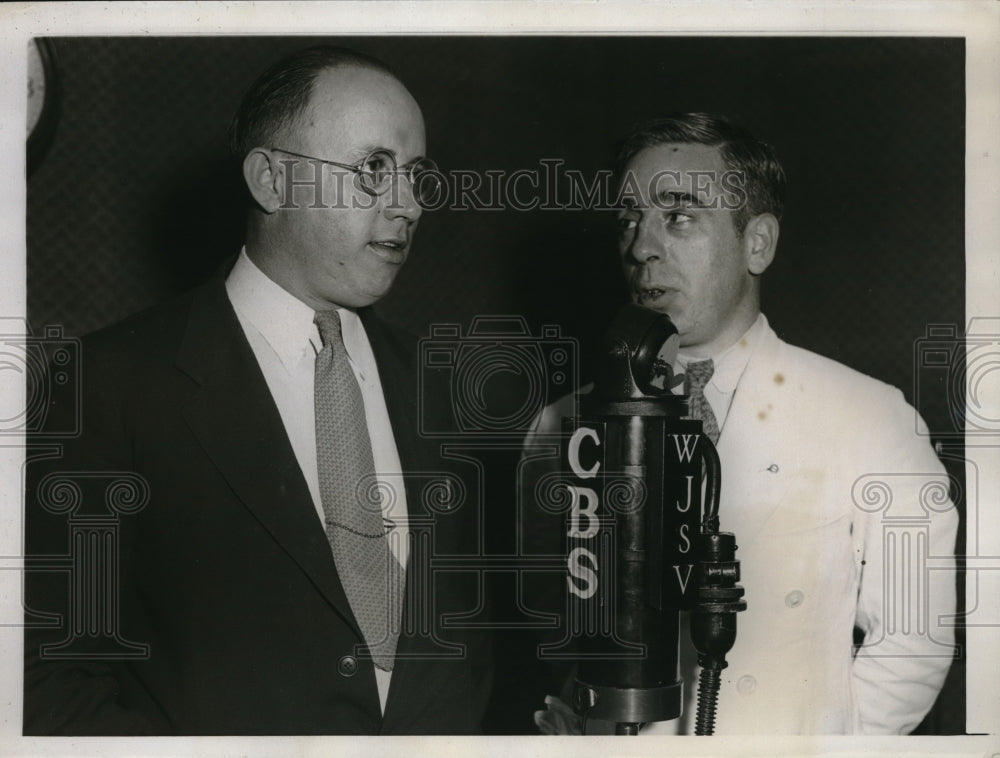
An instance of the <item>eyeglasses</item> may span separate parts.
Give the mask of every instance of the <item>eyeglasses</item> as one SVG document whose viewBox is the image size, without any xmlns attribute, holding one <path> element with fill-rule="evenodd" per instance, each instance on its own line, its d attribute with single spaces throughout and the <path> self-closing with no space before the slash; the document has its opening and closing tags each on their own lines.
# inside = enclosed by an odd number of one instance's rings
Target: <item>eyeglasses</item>
<svg viewBox="0 0 1000 758">
<path fill-rule="evenodd" d="M 415 201 L 422 207 L 434 206 L 441 194 L 440 172 L 434 160 L 423 157 L 403 166 L 398 166 L 392 151 L 377 149 L 370 152 L 357 164 L 344 164 L 279 148 L 273 146 L 273 150 L 297 157 L 338 167 L 355 173 L 357 177 L 357 184 L 365 192 L 373 196 L 382 195 L 390 188 L 393 176 L 404 174 L 409 181 Z"/>
</svg>

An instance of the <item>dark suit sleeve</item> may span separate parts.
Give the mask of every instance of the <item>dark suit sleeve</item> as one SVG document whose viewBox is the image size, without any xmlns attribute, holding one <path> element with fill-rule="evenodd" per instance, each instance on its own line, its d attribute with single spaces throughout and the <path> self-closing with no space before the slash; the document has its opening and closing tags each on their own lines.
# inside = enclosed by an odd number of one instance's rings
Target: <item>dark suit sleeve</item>
<svg viewBox="0 0 1000 758">
<path fill-rule="evenodd" d="M 107 630 L 118 630 L 118 608 L 111 605 L 119 596 L 121 572 L 127 572 L 128 550 L 121 532 L 114 533 L 110 544 L 99 545 L 100 560 L 82 559 L 87 553 L 82 530 L 72 541 L 71 524 L 94 524 L 107 533 L 115 517 L 106 504 L 106 485 L 131 468 L 131 448 L 121 409 L 123 369 L 103 360 L 100 348 L 89 352 L 87 342 L 82 343 L 78 379 L 65 385 L 51 384 L 53 393 L 37 433 L 29 434 L 25 482 L 25 576 L 24 734 L 151 734 L 169 731 L 165 722 L 158 723 L 157 710 L 128 673 L 127 659 L 107 646 Z M 110 575 L 116 586 L 110 589 L 101 580 Z M 93 598 L 92 613 L 85 612 L 87 596 Z M 130 656 L 142 648 L 123 646 Z M 82 560 L 74 566 L 71 556 L 75 553 Z"/>
</svg>

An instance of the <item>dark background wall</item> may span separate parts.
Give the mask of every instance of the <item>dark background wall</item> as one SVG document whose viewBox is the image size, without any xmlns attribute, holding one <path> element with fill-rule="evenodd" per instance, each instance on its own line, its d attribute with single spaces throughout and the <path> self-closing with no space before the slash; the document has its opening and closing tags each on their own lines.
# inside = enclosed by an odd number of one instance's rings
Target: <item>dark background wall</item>
<svg viewBox="0 0 1000 758">
<path fill-rule="evenodd" d="M 425 111 L 429 153 L 445 170 L 536 169 L 544 158 L 559 159 L 588 176 L 609 165 L 616 141 L 634 122 L 672 111 L 701 110 L 728 114 L 774 144 L 788 169 L 790 192 L 776 262 L 765 278 L 764 309 L 779 335 L 900 387 L 936 431 L 952 429 L 942 376 L 916 387 L 914 347 L 930 325 L 964 323 L 964 187 L 965 59 L 963 39 L 766 38 L 426 37 L 324 38 L 375 54 L 397 69 Z M 242 215 L 237 176 L 225 153 L 225 129 L 242 93 L 259 72 L 280 55 L 317 38 L 60 38 L 55 40 L 63 92 L 59 128 L 44 160 L 28 181 L 28 317 L 34 330 L 57 323 L 76 336 L 113 322 L 198 282 L 239 249 Z M 612 215 L 605 211 L 444 211 L 424 215 L 410 261 L 380 309 L 385 316 L 424 336 L 432 322 L 467 323 L 476 314 L 522 314 L 532 326 L 560 324 L 564 334 L 580 338 L 586 362 L 587 348 L 624 296 L 615 259 Z M 930 723 L 935 731 L 962 731 L 960 665 Z"/>
</svg>

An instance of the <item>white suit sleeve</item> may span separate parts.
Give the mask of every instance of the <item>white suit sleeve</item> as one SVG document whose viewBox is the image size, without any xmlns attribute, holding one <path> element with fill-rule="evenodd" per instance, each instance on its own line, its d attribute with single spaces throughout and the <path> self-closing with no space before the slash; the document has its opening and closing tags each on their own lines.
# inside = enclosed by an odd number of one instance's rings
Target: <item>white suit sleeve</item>
<svg viewBox="0 0 1000 758">
<path fill-rule="evenodd" d="M 855 507 L 861 510 L 854 534 L 863 559 L 856 622 L 865 634 L 853 664 L 852 679 L 863 734 L 906 734 L 913 730 L 931 708 L 943 684 L 953 656 L 956 591 L 954 552 L 958 515 L 949 497 L 949 478 L 931 446 L 924 422 L 894 389 L 867 432 L 884 440 L 884 455 L 872 459 L 869 472 L 856 481 L 852 494 Z"/>
</svg>

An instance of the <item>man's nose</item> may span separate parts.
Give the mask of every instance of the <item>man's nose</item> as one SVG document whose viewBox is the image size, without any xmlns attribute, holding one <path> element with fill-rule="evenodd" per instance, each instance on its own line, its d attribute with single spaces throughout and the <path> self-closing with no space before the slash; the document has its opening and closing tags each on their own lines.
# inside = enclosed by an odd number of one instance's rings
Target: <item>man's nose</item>
<svg viewBox="0 0 1000 758">
<path fill-rule="evenodd" d="M 423 210 L 415 197 L 412 184 L 408 176 L 401 172 L 394 175 L 389 191 L 383 196 L 385 204 L 384 213 L 389 219 L 403 218 L 411 222 L 416 221 L 421 215 Z"/>
<path fill-rule="evenodd" d="M 630 255 L 637 264 L 643 264 L 657 261 L 661 259 L 664 253 L 662 240 L 657 235 L 649 222 L 642 220 L 637 224 L 636 233 L 630 251 Z"/>
</svg>

